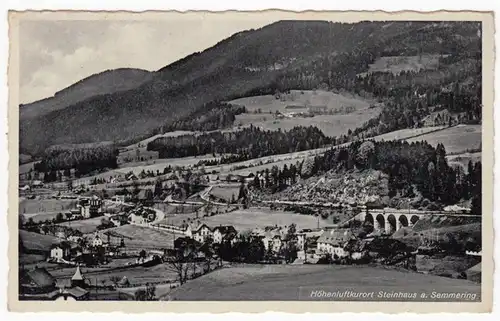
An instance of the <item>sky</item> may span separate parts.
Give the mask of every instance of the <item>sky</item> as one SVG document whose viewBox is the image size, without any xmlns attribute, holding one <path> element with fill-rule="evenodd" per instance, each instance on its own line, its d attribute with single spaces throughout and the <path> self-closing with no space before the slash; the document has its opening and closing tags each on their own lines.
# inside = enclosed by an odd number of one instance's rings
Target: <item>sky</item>
<svg viewBox="0 0 500 321">
<path fill-rule="evenodd" d="M 277 20 L 267 17 L 257 18 L 243 18 L 226 19 L 222 22 L 213 18 L 201 16 L 163 20 L 134 21 L 130 20 L 96 20 L 92 21 L 76 20 L 24 20 L 20 22 L 19 30 L 20 68 L 20 103 L 27 103 L 53 96 L 58 91 L 86 77 L 109 69 L 122 68 L 138 68 L 153 71 L 163 67 L 194 52 L 201 51 L 242 30 L 257 29 Z"/>
</svg>

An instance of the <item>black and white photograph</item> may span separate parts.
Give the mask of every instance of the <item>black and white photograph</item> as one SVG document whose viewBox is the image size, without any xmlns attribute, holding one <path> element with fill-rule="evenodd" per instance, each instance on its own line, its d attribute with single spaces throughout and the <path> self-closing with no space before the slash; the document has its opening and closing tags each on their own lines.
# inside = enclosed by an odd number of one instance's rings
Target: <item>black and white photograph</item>
<svg viewBox="0 0 500 321">
<path fill-rule="evenodd" d="M 491 204 L 484 206 L 483 192 L 492 195 L 492 186 L 484 187 L 483 170 L 492 171 L 490 140 L 483 142 L 485 122 L 491 122 L 492 106 L 485 103 L 484 21 L 480 19 L 370 19 L 370 13 L 355 21 L 322 17 L 261 13 L 170 13 L 114 19 L 82 18 L 67 12 L 64 19 L 34 13 L 11 18 L 17 41 L 15 48 L 16 102 L 8 123 L 16 119 L 15 165 L 15 198 L 10 202 L 11 238 L 17 238 L 10 269 L 15 275 L 17 308 L 34 301 L 264 301 L 481 303 L 490 290 L 491 275 L 483 269 L 493 261 L 483 250 L 493 246 L 492 238 L 484 238 L 484 224 L 491 228 Z"/>
</svg>

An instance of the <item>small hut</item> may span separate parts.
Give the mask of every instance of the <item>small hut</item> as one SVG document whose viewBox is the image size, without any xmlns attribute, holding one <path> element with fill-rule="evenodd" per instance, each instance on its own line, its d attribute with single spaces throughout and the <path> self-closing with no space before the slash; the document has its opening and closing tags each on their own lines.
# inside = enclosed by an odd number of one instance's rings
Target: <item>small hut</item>
<svg viewBox="0 0 500 321">
<path fill-rule="evenodd" d="M 124 277 L 116 284 L 120 287 L 122 287 L 130 285 L 130 283 L 127 277 L 126 276 L 122 276 Z"/>
</svg>

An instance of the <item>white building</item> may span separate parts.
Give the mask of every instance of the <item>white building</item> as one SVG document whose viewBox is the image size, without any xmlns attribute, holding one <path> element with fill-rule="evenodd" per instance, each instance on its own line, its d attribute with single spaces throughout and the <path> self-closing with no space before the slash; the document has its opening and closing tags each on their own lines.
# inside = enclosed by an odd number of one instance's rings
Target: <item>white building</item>
<svg viewBox="0 0 500 321">
<path fill-rule="evenodd" d="M 213 242 L 215 243 L 219 243 L 219 244 L 223 242 L 223 240 L 228 239 L 229 241 L 233 240 L 237 233 L 236 229 L 232 226 L 218 226 L 213 229 Z"/>
<path fill-rule="evenodd" d="M 103 246 L 103 241 L 97 233 L 96 233 L 91 243 L 92 246 L 94 247 Z"/>
<path fill-rule="evenodd" d="M 212 231 L 207 225 L 203 224 L 198 227 L 198 228 L 193 234 L 193 238 L 197 241 L 201 243 L 203 243 L 209 239 L 209 238 L 213 238 L 213 234 Z"/>
<path fill-rule="evenodd" d="M 90 206 L 88 205 L 80 205 L 80 214 L 81 214 L 83 218 L 90 218 Z"/>
<path fill-rule="evenodd" d="M 71 248 L 69 244 L 64 242 L 63 242 L 59 244 L 55 244 L 51 246 L 50 254 L 50 258 L 58 260 L 69 256 L 70 254 Z"/>
<path fill-rule="evenodd" d="M 345 246 L 349 240 L 353 237 L 353 233 L 348 229 L 337 229 L 335 230 L 325 231 L 320 237 L 317 242 L 317 250 L 318 254 L 324 254 L 329 253 L 332 257 L 336 256 L 340 258 L 348 255 L 344 249 Z"/>
<path fill-rule="evenodd" d="M 279 233 L 271 232 L 267 232 L 262 239 L 262 241 L 264 245 L 265 250 L 267 251 L 271 250 L 275 253 L 279 253 L 282 247 L 283 243 L 281 239 L 281 235 Z"/>
<path fill-rule="evenodd" d="M 63 255 L 64 253 L 62 248 L 58 246 L 54 247 L 53 247 L 50 252 L 50 257 L 54 259 L 62 259 L 64 255 Z"/>
<path fill-rule="evenodd" d="M 134 213 L 129 216 L 129 221 L 130 219 L 131 224 L 142 225 L 146 224 L 146 219 L 142 216 Z"/>
</svg>

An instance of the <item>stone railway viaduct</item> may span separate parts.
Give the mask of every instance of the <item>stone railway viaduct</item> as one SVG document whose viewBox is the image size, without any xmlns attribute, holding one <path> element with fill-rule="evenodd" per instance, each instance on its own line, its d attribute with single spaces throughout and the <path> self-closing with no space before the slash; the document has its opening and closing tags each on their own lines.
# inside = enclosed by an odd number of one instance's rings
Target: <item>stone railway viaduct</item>
<svg viewBox="0 0 500 321">
<path fill-rule="evenodd" d="M 357 215 L 353 219 L 363 222 L 369 222 L 374 226 L 374 230 L 380 232 L 385 232 L 385 234 L 391 234 L 397 231 L 403 227 L 411 227 L 417 223 L 422 218 L 432 216 L 455 217 L 477 217 L 476 215 L 457 213 L 433 212 L 421 212 L 398 210 L 386 209 L 388 210 L 367 210 L 362 212 Z"/>
</svg>

